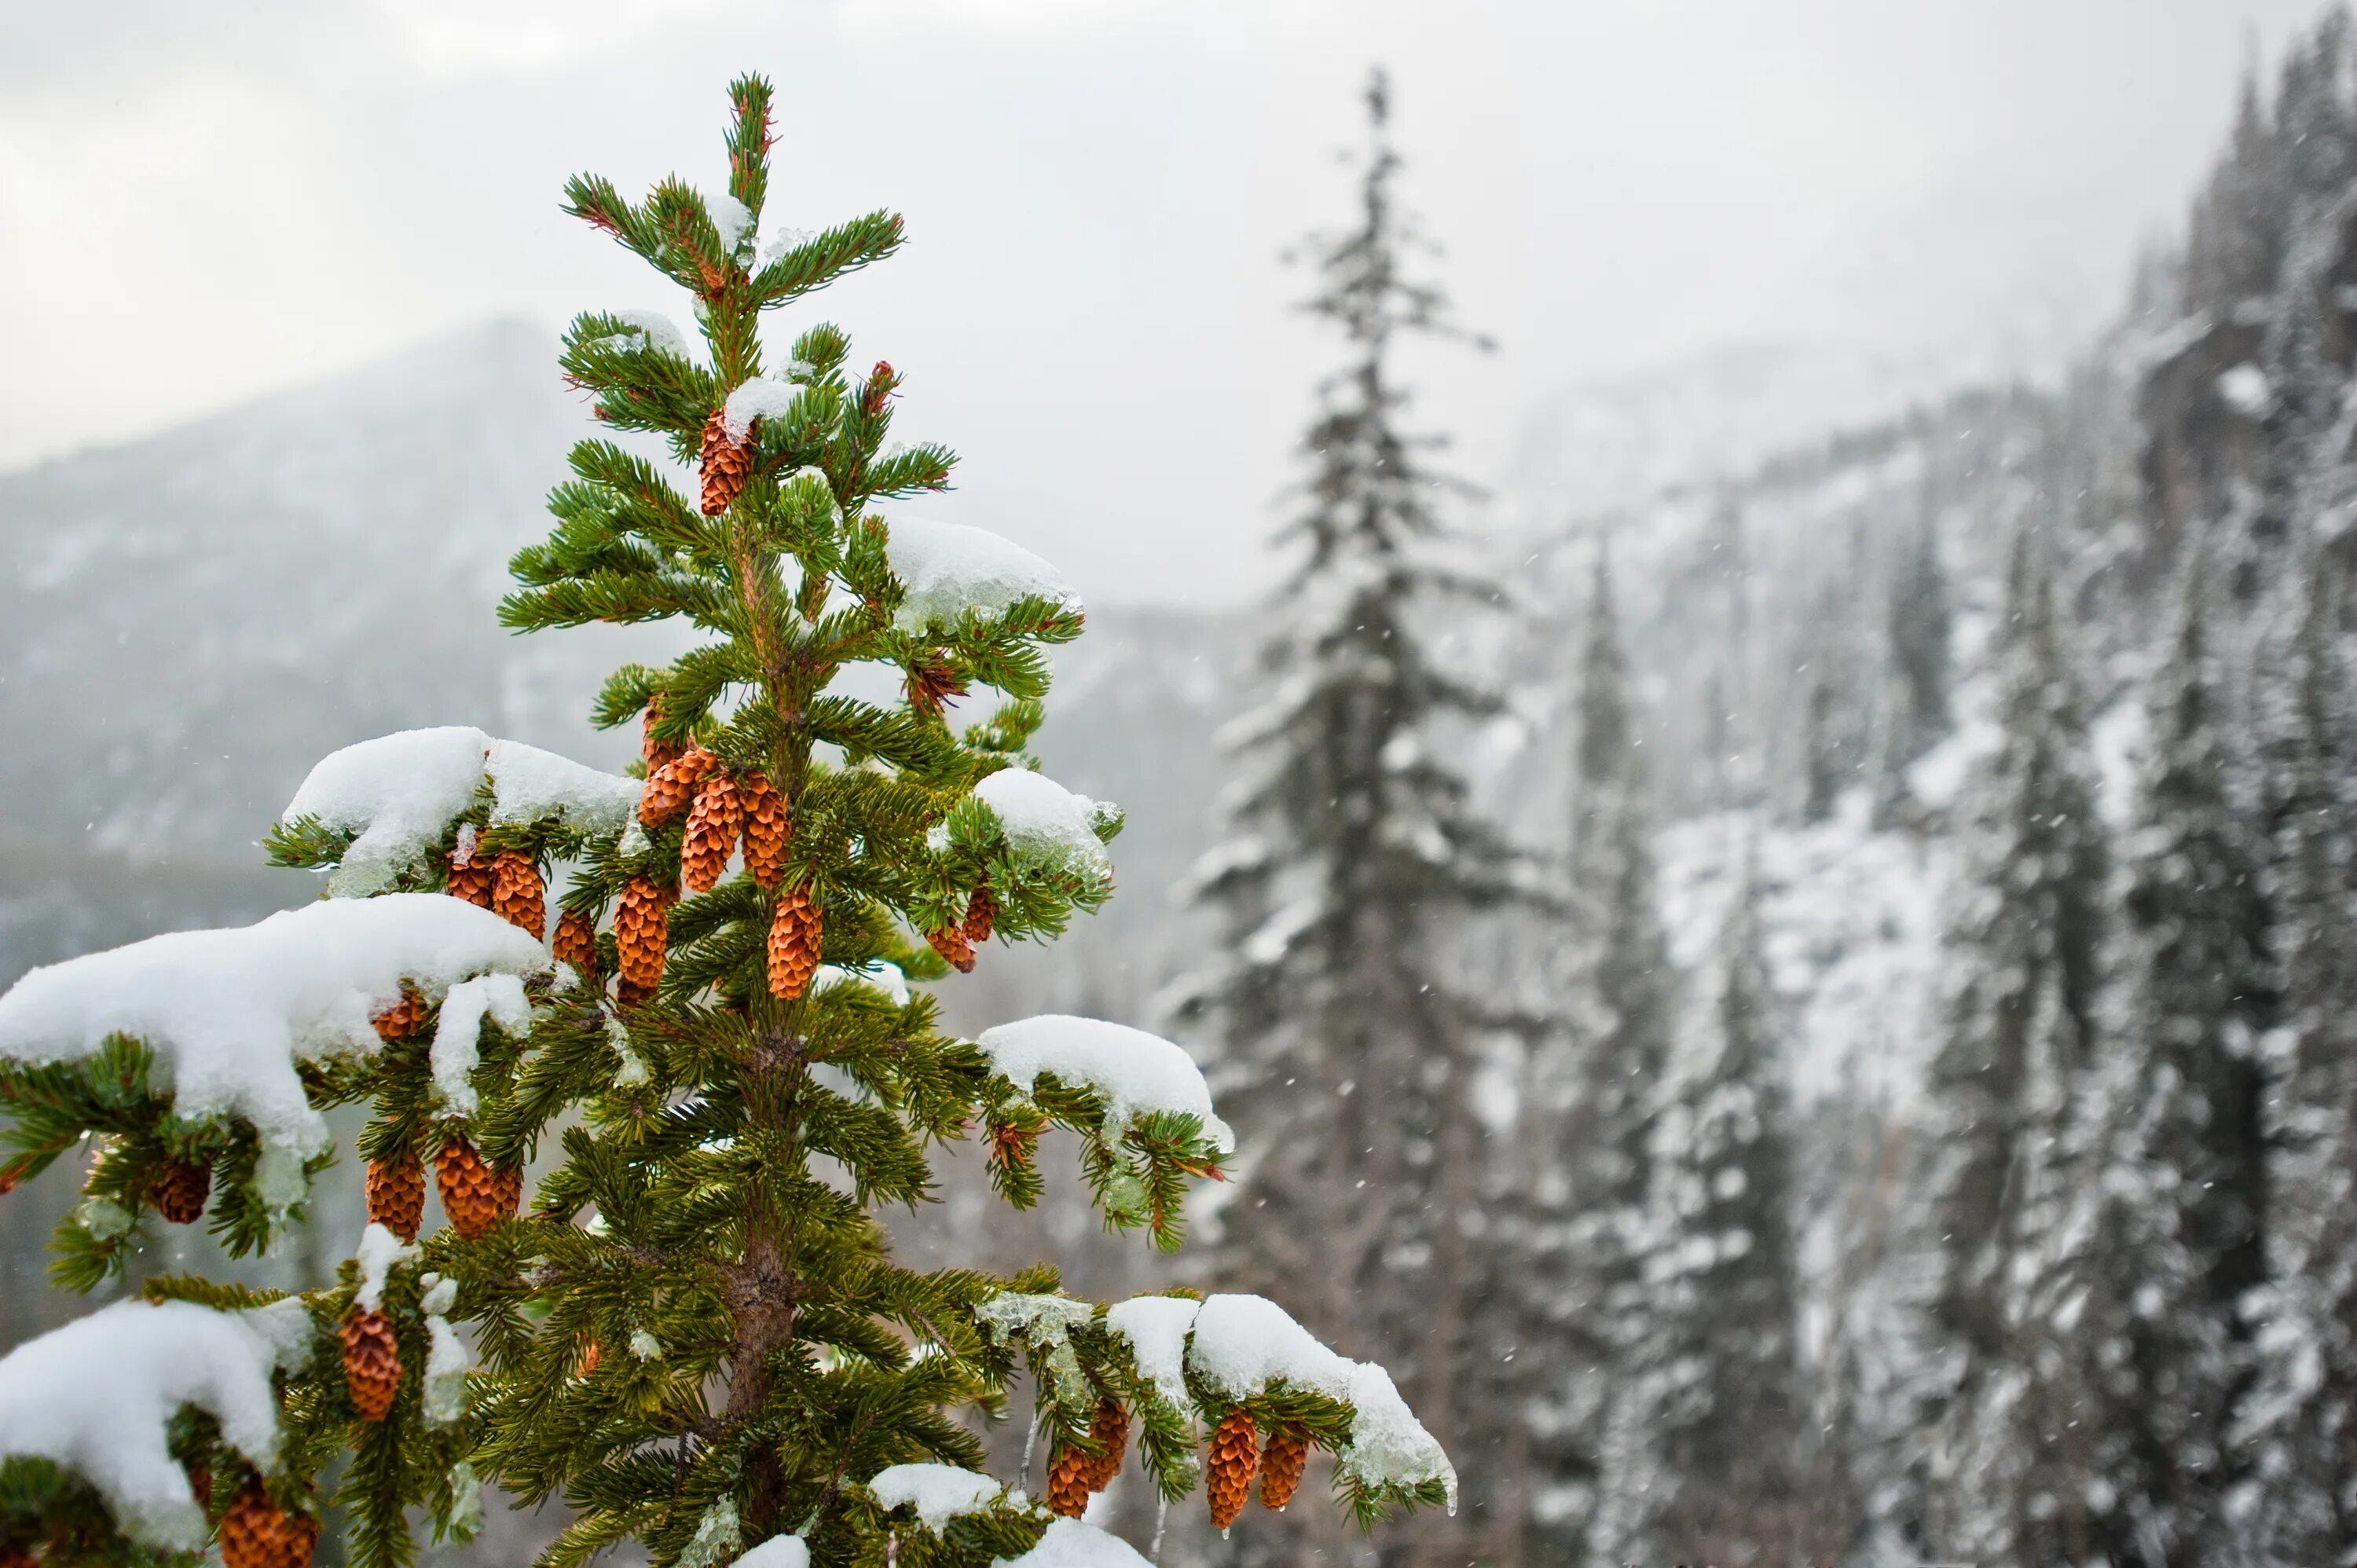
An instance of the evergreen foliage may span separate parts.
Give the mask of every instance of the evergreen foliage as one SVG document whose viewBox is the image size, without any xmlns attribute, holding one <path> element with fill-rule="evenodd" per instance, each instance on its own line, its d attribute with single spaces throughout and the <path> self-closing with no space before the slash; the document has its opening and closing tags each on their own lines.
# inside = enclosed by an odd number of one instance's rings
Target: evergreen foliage
<svg viewBox="0 0 2357 1568">
<path fill-rule="evenodd" d="M 1243 1289 L 1310 1292 L 1346 1345 L 1395 1347 L 1419 1409 L 1461 1454 L 1496 1445 L 1495 1413 L 1467 1395 L 1489 1376 L 1474 1331 L 1487 1311 L 1476 1184 L 1496 1161 L 1469 1101 L 1487 1029 L 1515 1021 L 1459 981 L 1453 934 L 1472 914 L 1530 897 L 1535 882 L 1519 854 L 1472 811 L 1449 744 L 1498 705 L 1437 655 L 1424 629 L 1436 612 L 1491 606 L 1500 591 L 1452 557 L 1443 503 L 1454 485 L 1426 465 L 1441 438 L 1405 432 L 1395 352 L 1410 336 L 1460 338 L 1440 290 L 1408 271 L 1421 231 L 1398 203 L 1387 84 L 1379 71 L 1365 92 L 1370 137 L 1360 160 L 1354 221 L 1304 245 L 1318 286 L 1303 308 L 1340 334 L 1346 360 L 1320 387 L 1319 409 L 1299 443 L 1306 473 L 1299 510 L 1279 536 L 1299 557 L 1271 607 L 1279 630 L 1261 654 L 1268 701 L 1224 732 L 1246 770 L 1232 798 L 1234 835 L 1200 867 L 1197 896 L 1218 910 L 1231 936 L 1219 967 L 1184 984 L 1178 1008 L 1213 1026 L 1224 1047 L 1216 1080 L 1251 1150 L 1222 1205 L 1217 1275 Z M 1308 1549 L 1299 1534 L 1244 1544 L 1253 1560 L 1288 1558 Z"/>
<path fill-rule="evenodd" d="M 1040 1134 L 1069 1129 L 1106 1225 L 1178 1246 L 1187 1188 L 1222 1172 L 1225 1129 L 1067 1055 L 1018 1076 L 990 1046 L 944 1035 L 931 989 L 974 942 L 1049 939 L 1110 896 L 1111 807 L 1047 834 L 986 781 L 1023 764 L 1049 683 L 1044 649 L 1082 633 L 1078 605 L 1048 589 L 915 614 L 882 501 L 947 489 L 947 450 L 888 446 L 900 376 L 885 362 L 858 373 L 840 329 L 813 324 L 778 355 L 760 318 L 899 248 L 902 222 L 883 211 L 755 251 L 776 145 L 768 82 L 734 83 L 725 196 L 666 178 L 639 203 L 589 175 L 567 185 L 568 209 L 693 295 L 704 358 L 632 317 L 587 312 L 566 333 L 563 370 L 618 439 L 579 443 L 546 541 L 518 552 L 500 619 L 518 631 L 675 618 L 701 639 L 668 666 L 617 671 L 595 715 L 608 727 L 642 718 L 650 774 L 630 821 L 509 811 L 491 779 L 430 826 L 384 895 L 482 900 L 540 940 L 543 878 L 563 873 L 561 950 L 484 1017 L 468 1059 L 456 984 L 366 997 L 383 1042 L 300 1067 L 309 1106 L 368 1105 L 359 1152 L 381 1171 L 436 1161 L 450 1225 L 404 1249 L 382 1222 L 336 1283 L 301 1295 L 314 1353 L 274 1374 L 284 1433 L 267 1489 L 290 1512 L 340 1508 L 354 1568 L 414 1562 L 413 1516 L 441 1540 L 473 1530 L 484 1481 L 571 1514 L 541 1568 L 567 1568 L 631 1541 L 660 1568 L 709 1568 L 789 1534 L 819 1563 L 979 1563 L 1023 1554 L 1050 1522 L 1043 1507 L 1001 1490 L 950 1522 L 923 1525 L 866 1482 L 903 1463 L 980 1468 L 975 1418 L 996 1419 L 1027 1373 L 1048 1441 L 1092 1451 L 1103 1401 L 1135 1411 L 1145 1468 L 1166 1500 L 1196 1484 L 1199 1425 L 1238 1411 L 1340 1455 L 1334 1489 L 1359 1522 L 1453 1498 L 1453 1477 L 1378 1369 L 1338 1363 L 1305 1337 L 1241 1380 L 1199 1333 L 1167 1366 L 1040 1265 L 1009 1278 L 897 1263 L 883 1216 L 934 1198 L 934 1149 L 979 1132 L 998 1192 L 1018 1207 L 1039 1200 Z M 1369 177 L 1369 231 L 1333 248 L 1320 305 L 1365 350 L 1318 440 L 1355 455 L 1329 464 L 1307 527 L 1318 564 L 1353 566 L 1318 657 L 1349 675 L 1311 701 L 1387 793 L 1340 811 L 1313 785 L 1294 824 L 1351 868 L 1330 942 L 1389 941 L 1405 962 L 1418 897 L 1437 889 L 1487 895 L 1507 862 L 1459 812 L 1461 790 L 1435 763 L 1385 744 L 1428 711 L 1466 700 L 1407 640 L 1351 630 L 1348 617 L 1402 618 L 1423 577 L 1403 552 L 1429 525 L 1426 487 L 1405 463 L 1381 354 L 1393 330 L 1430 321 L 1437 302 L 1391 276 L 1387 154 Z M 123 1036 L 80 1058 L 0 1060 L 13 1185 L 97 1134 L 84 1207 L 60 1230 L 60 1280 L 84 1289 L 126 1271 L 166 1160 L 210 1165 L 215 1230 L 244 1251 L 302 1213 L 255 1174 L 268 1136 L 240 1118 L 181 1122 L 143 1041 Z M 48 1564 L 194 1558 L 128 1543 L 48 1459 L 0 1462 L 0 1550 L 38 1543 Z M 780 862 L 682 886 L 682 855 L 718 788 L 783 803 Z M 390 1415 L 360 1418 L 338 1326 L 381 1310 L 402 1367 Z M 374 829 L 308 815 L 281 824 L 269 844 L 277 864 L 331 868 Z M 211 1475 L 214 1524 L 243 1485 L 247 1466 L 199 1420 L 174 1428 L 174 1454 Z M 1380 1005 L 1432 1028 L 1458 1015 L 1402 970 Z M 260 1305 L 233 1288 L 169 1278 L 145 1291 L 231 1311 Z M 1489 854 L 1455 879 L 1422 858 L 1434 832 Z M 902 678 L 894 701 L 854 695 L 842 677 L 866 663 Z M 953 731 L 949 701 L 982 685 L 1003 699 L 982 721 Z M 1348 1190 L 1321 1190 L 1313 1229 L 1362 1224 Z M 1454 1136 L 1437 1082 L 1415 1129 L 1422 1148 Z M 683 495 L 648 447 L 702 468 L 703 496 Z M 1424 1219 L 1404 1212 L 1380 1239 L 1394 1256 Z M 1402 1130 L 1362 1130 L 1394 1162 Z M 472 937 L 518 940 L 488 913 Z M 526 1161 L 540 1177 L 517 1211 Z"/>
</svg>

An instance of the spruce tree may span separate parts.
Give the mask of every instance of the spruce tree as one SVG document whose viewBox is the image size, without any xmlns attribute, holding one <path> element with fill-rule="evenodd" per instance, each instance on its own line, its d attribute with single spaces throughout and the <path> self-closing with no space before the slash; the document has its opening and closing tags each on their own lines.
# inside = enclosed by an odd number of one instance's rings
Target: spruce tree
<svg viewBox="0 0 2357 1568">
<path fill-rule="evenodd" d="M 2209 628 L 2208 584 L 2198 562 L 2181 586 L 2174 646 L 2153 692 L 2152 757 L 2127 854 L 2126 930 L 2132 1060 L 2117 1064 L 2126 1093 L 2107 1114 L 2116 1128 L 2102 1189 L 2121 1212 L 2097 1230 L 2119 1244 L 2086 1283 L 2096 1302 L 2126 1305 L 2115 1344 L 2126 1356 L 2104 1423 L 2121 1446 L 2120 1532 L 2149 1544 L 2150 1561 L 2226 1561 L 2237 1532 L 2225 1502 L 2241 1477 L 2229 1436 L 2251 1369 L 2244 1298 L 2265 1282 L 2267 1143 L 2260 1045 L 2275 1005 L 2258 847 L 2232 775 L 2234 756 Z M 2125 1042 L 2106 1042 L 2106 1054 L 2131 1050 Z"/>
<path fill-rule="evenodd" d="M 1930 1462 L 1929 1550 L 1938 1555 L 2019 1562 L 2081 1560 L 2091 1548 L 2092 1530 L 2075 1477 L 2084 1470 L 2072 1405 L 2084 1397 L 2055 1262 L 2072 1184 L 2061 1157 L 2074 1142 L 2069 1118 L 2096 1038 L 2106 866 L 2077 688 L 2061 638 L 2043 540 L 2027 532 L 2017 542 L 2008 573 L 2006 628 L 1997 652 L 2002 742 L 1975 783 L 1959 887 L 1945 941 L 1950 971 L 1945 1036 L 1930 1069 L 1932 1232 L 1938 1240 L 1938 1276 L 1929 1309 L 1952 1366 Z"/>
<path fill-rule="evenodd" d="M 1655 1139 L 1657 1223 L 1667 1242 L 1648 1277 L 1653 1297 L 1629 1362 L 1599 1485 L 1608 1507 L 1629 1520 L 1611 1535 L 1611 1561 L 1742 1560 L 1814 1561 L 1842 1545 L 1838 1530 L 1821 1530 L 1813 1423 L 1801 1381 L 1791 1115 L 1772 995 L 1761 959 L 1757 881 L 1748 873 L 1719 937 L 1717 993 L 1694 1044 L 1680 1050 L 1668 1073 Z"/>
<path fill-rule="evenodd" d="M 1066 1128 L 1108 1226 L 1176 1246 L 1189 1182 L 1218 1174 L 1231 1144 L 1190 1060 L 1168 1041 L 1089 1019 L 1025 1019 L 965 1041 L 942 1033 L 933 986 L 1008 940 L 1051 938 L 1108 897 L 1116 810 L 1075 798 L 1025 765 L 1049 676 L 1042 650 L 1082 630 L 1082 609 L 1048 564 L 988 533 L 899 516 L 899 499 L 945 489 L 952 456 L 938 446 L 888 446 L 899 377 L 887 363 L 855 374 L 841 331 L 813 324 L 779 354 L 761 317 L 899 249 L 902 220 L 883 211 L 755 248 L 776 145 L 767 82 L 736 82 L 723 193 L 667 179 L 636 203 L 594 176 L 570 182 L 568 209 L 691 295 L 701 350 L 662 319 L 591 312 L 568 330 L 563 370 L 618 435 L 576 446 L 548 540 L 518 553 L 501 619 L 517 630 L 680 619 L 700 640 L 667 666 L 618 671 L 597 702 L 601 725 L 642 722 L 644 764 L 626 779 L 457 726 L 363 741 L 317 768 L 268 841 L 276 863 L 327 870 L 330 897 L 247 929 L 172 935 L 33 972 L 0 1000 L 0 1083 L 15 1185 L 95 1135 L 84 1203 L 58 1235 L 59 1278 L 84 1288 L 126 1275 L 150 1240 L 150 1219 L 210 1224 L 232 1252 L 257 1251 L 301 1211 L 307 1179 L 334 1156 L 323 1109 L 365 1105 L 370 1227 L 337 1279 L 293 1296 L 175 1276 L 0 1360 L 0 1560 L 193 1564 L 211 1539 L 231 1568 L 304 1568 L 328 1503 L 349 1520 L 348 1562 L 384 1568 L 414 1560 L 408 1509 L 445 1537 L 471 1530 L 485 1481 L 570 1514 L 543 1568 L 634 1541 L 656 1566 L 1136 1563 L 1135 1552 L 1073 1518 L 1118 1469 L 1131 1436 L 1166 1501 L 1201 1481 L 1223 1526 L 1258 1470 L 1274 1508 L 1311 1446 L 1335 1454 L 1335 1490 L 1359 1519 L 1454 1498 L 1450 1467 L 1378 1367 L 1341 1359 L 1260 1296 L 1146 1296 L 1108 1308 L 1063 1295 L 1049 1265 L 1006 1277 L 895 1263 L 884 1216 L 933 1197 L 932 1145 L 978 1134 L 996 1189 L 1019 1206 L 1039 1197 L 1041 1134 Z M 978 1432 L 1028 1372 L 1048 1459 L 1039 1501 L 983 1473 Z M 857 696 L 841 677 L 866 662 L 899 680 L 890 700 Z M 961 731 L 952 706 L 980 686 L 1001 700 Z M 447 1225 L 424 1226 L 428 1161 Z M 696 470 L 684 492 L 652 449 Z"/>
<path fill-rule="evenodd" d="M 1270 611 L 1280 629 L 1263 652 L 1270 699 L 1227 736 L 1247 770 L 1234 798 L 1234 837 L 1207 858 L 1200 895 L 1222 913 L 1232 937 L 1220 964 L 1181 988 L 1181 1015 L 1211 1021 L 1225 1044 L 1218 1079 L 1248 1149 L 1222 1206 L 1217 1274 L 1244 1287 L 1314 1293 L 1318 1317 L 1353 1345 L 1393 1347 L 1419 1407 L 1460 1453 L 1496 1443 L 1467 1398 L 1480 1299 L 1474 1185 L 1493 1160 L 1468 1098 L 1488 1005 L 1460 985 L 1447 943 L 1469 915 L 1529 891 L 1518 856 L 1474 813 L 1448 751 L 1453 728 L 1494 708 L 1427 646 L 1424 625 L 1448 600 L 1486 606 L 1496 591 L 1445 559 L 1444 485 L 1421 457 L 1437 441 L 1405 432 L 1394 352 L 1410 335 L 1455 336 L 1441 292 L 1404 270 L 1417 231 L 1397 204 L 1387 87 L 1378 72 L 1365 93 L 1371 136 L 1360 167 L 1355 222 L 1307 243 L 1318 285 L 1305 309 L 1340 332 L 1347 360 L 1321 388 L 1320 407 L 1300 444 L 1308 472 L 1302 508 L 1279 538 L 1299 553 Z M 1299 1536 L 1245 1544 L 1254 1559 L 1300 1555 Z"/>
<path fill-rule="evenodd" d="M 1538 1055 L 1530 1101 L 1543 1121 L 1532 1134 L 1541 1149 L 1531 1196 L 1523 1351 L 1541 1367 L 1531 1392 L 1532 1455 L 1542 1506 L 1534 1520 L 1537 1561 L 1618 1550 L 1623 1499 L 1595 1495 L 1582 1514 L 1574 1487 L 1598 1475 L 1615 1422 L 1644 1415 L 1627 1403 L 1622 1374 L 1640 1355 L 1652 1303 L 1645 1265 L 1663 1246 L 1654 1203 L 1662 1085 L 1669 1054 L 1675 986 L 1658 908 L 1648 783 L 1638 718 L 1617 622 L 1609 564 L 1599 553 L 1579 670 L 1566 924 L 1562 966 L 1567 1012 L 1561 1037 Z"/>
<path fill-rule="evenodd" d="M 2267 809 L 2274 837 L 2267 885 L 2280 988 L 2281 1028 L 2271 1037 L 2268 1133 L 2274 1150 L 2266 1235 L 2271 1284 L 2257 1300 L 2257 1379 L 2245 1402 L 2234 1447 L 2249 1456 L 2257 1507 L 2244 1511 L 2276 1562 L 2340 1562 L 2357 1552 L 2357 1028 L 2347 1002 L 2357 991 L 2357 937 L 2349 892 L 2357 876 L 2357 797 L 2352 796 L 2350 741 L 2357 703 L 2341 630 L 2341 575 L 2330 555 L 2317 550 L 2307 564 L 2290 638 L 2261 669 L 2262 731 L 2268 740 Z"/>
</svg>

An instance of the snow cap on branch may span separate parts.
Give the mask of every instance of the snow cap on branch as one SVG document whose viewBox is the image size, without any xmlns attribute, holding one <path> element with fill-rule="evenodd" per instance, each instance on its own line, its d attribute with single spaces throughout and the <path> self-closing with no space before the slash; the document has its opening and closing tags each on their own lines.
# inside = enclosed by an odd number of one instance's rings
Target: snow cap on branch
<svg viewBox="0 0 2357 1568">
<path fill-rule="evenodd" d="M 904 1506 L 912 1507 L 925 1528 L 938 1534 L 954 1518 L 985 1510 L 1004 1494 L 1004 1487 L 990 1476 L 935 1462 L 896 1465 L 879 1472 L 866 1485 L 878 1505 L 888 1510 Z"/>
<path fill-rule="evenodd" d="M 206 1528 L 185 1470 L 167 1450 L 167 1425 L 181 1406 L 194 1404 L 217 1419 L 223 1441 L 258 1467 L 275 1467 L 279 1422 L 270 1376 L 281 1359 L 279 1322 L 257 1326 L 253 1314 L 222 1312 L 190 1303 L 122 1301 L 19 1346 L 0 1362 L 0 1455 L 45 1458 L 85 1479 L 104 1497 L 120 1530 L 135 1541 L 165 1551 L 197 1552 L 204 1546 Z"/>
<path fill-rule="evenodd" d="M 1058 1518 L 1050 1521 L 1038 1542 L 1026 1553 L 1008 1562 L 1004 1568 L 1146 1568 L 1147 1560 L 1119 1537 L 1072 1518 Z"/>
<path fill-rule="evenodd" d="M 974 787 L 972 796 L 988 807 L 1000 823 L 1013 859 L 1052 871 L 1071 869 L 1109 875 L 1112 861 L 1095 830 L 1101 809 L 1099 803 L 1064 789 L 1044 773 L 1012 767 L 991 775 Z"/>
<path fill-rule="evenodd" d="M 1047 1015 L 998 1026 L 983 1032 L 977 1043 L 991 1060 L 994 1070 L 1028 1094 L 1041 1073 L 1052 1073 L 1065 1087 L 1092 1090 L 1103 1102 L 1110 1138 L 1141 1118 L 1157 1112 L 1182 1112 L 1199 1118 L 1205 1140 L 1224 1155 L 1234 1148 L 1233 1133 L 1213 1112 L 1210 1091 L 1199 1068 L 1180 1047 L 1157 1036 L 1121 1025 L 1070 1015 Z"/>
<path fill-rule="evenodd" d="M 994 618 L 1021 598 L 1039 598 L 1079 615 L 1082 602 L 1060 572 L 1050 563 L 994 532 L 967 525 L 936 523 L 903 518 L 890 521 L 886 555 L 891 569 L 907 591 L 894 621 L 901 629 L 920 633 L 935 623 L 954 628 L 969 608 L 985 619 Z"/>
<path fill-rule="evenodd" d="M 264 1197 L 277 1205 L 300 1197 L 302 1161 L 329 1146 L 328 1125 L 308 1102 L 296 1064 L 376 1047 L 371 1017 L 399 1000 L 404 980 L 433 999 L 464 978 L 490 972 L 521 977 L 545 970 L 548 957 L 531 937 L 485 909 L 439 895 L 406 894 L 363 900 L 327 900 L 272 916 L 253 926 L 172 933 L 31 971 L 0 998 L 0 1058 L 40 1065 L 97 1054 L 114 1035 L 138 1038 L 155 1054 L 156 1077 L 182 1118 L 196 1122 L 234 1113 L 252 1123 L 264 1139 Z"/>
</svg>

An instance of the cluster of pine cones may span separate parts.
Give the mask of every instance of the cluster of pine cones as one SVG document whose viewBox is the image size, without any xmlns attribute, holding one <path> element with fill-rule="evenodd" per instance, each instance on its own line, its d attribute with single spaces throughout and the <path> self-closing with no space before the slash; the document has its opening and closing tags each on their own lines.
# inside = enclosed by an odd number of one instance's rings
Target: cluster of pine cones
<svg viewBox="0 0 2357 1568">
<path fill-rule="evenodd" d="M 1290 1502 L 1306 1467 L 1308 1444 L 1303 1434 L 1284 1426 L 1272 1434 L 1264 1450 L 1258 1444 L 1254 1419 L 1241 1406 L 1229 1412 L 1213 1431 L 1205 1469 L 1206 1492 L 1213 1526 L 1224 1532 L 1243 1510 L 1255 1474 L 1260 1477 L 1262 1506 L 1279 1512 Z"/>
</svg>

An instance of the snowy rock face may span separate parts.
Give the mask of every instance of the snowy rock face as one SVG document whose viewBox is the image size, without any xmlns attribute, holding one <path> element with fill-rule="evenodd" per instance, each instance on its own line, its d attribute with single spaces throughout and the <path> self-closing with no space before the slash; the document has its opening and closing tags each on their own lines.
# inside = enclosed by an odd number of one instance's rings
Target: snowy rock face
<svg viewBox="0 0 2357 1568">
<path fill-rule="evenodd" d="M 193 1404 L 217 1419 L 225 1443 L 260 1468 L 274 1468 L 279 1426 L 270 1375 L 282 1359 L 278 1325 L 255 1323 L 259 1314 L 224 1313 L 190 1304 L 124 1301 L 18 1347 L 0 1362 L 0 1455 L 46 1458 L 88 1481 L 104 1497 L 119 1526 L 135 1541 L 167 1551 L 196 1552 L 203 1548 L 207 1530 L 186 1473 L 168 1452 L 167 1425 L 181 1406 Z"/>
<path fill-rule="evenodd" d="M 248 927 L 173 933 L 33 971 L 0 997 L 0 1057 L 34 1064 L 91 1056 L 116 1034 L 145 1042 L 178 1114 L 192 1121 L 236 1114 L 262 1134 L 265 1158 L 258 1178 L 272 1202 L 292 1202 L 301 1192 L 301 1161 L 328 1147 L 328 1125 L 307 1101 L 295 1064 L 376 1047 L 372 1016 L 399 1000 L 404 980 L 431 998 L 478 974 L 527 975 L 544 972 L 550 961 L 534 940 L 483 908 L 439 895 L 397 894 L 373 899 L 319 901 Z"/>
</svg>

